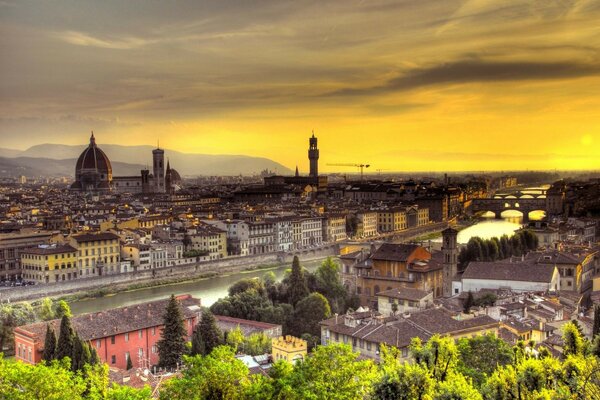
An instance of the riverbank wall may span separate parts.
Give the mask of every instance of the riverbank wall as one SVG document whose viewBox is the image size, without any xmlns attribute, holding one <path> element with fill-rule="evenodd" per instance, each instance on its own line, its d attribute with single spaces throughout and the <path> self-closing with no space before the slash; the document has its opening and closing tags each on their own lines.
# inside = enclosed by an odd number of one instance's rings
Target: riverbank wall
<svg viewBox="0 0 600 400">
<path fill-rule="evenodd" d="M 293 258 L 296 254 L 301 261 L 311 261 L 339 255 L 339 247 L 335 244 L 314 249 L 302 250 L 289 253 L 276 253 L 239 257 L 229 257 L 224 259 L 186 264 L 150 270 L 143 270 L 125 273 L 85 278 L 63 282 L 0 289 L 0 302 L 4 303 L 9 302 L 29 301 L 47 297 L 58 297 L 100 290 L 106 290 L 110 292 L 125 290 L 133 285 L 146 286 L 153 286 L 153 282 L 158 285 L 196 279 L 213 275 L 228 274 L 273 265 L 291 264 Z"/>
</svg>

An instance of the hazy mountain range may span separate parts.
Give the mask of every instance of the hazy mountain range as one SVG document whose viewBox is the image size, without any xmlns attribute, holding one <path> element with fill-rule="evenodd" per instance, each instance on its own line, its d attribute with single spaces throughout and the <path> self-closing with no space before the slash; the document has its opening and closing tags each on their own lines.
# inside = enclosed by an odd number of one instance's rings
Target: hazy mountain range
<svg viewBox="0 0 600 400">
<path fill-rule="evenodd" d="M 26 150 L 17 150 L 0 148 L 0 172 L 4 175 L 46 176 L 74 176 L 76 160 L 87 145 L 79 145 L 75 146 L 56 144 L 41 144 L 30 147 Z M 241 155 L 213 155 L 184 153 L 172 150 L 165 149 L 165 159 L 169 159 L 171 167 L 175 169 L 183 176 L 214 175 L 249 175 L 259 173 L 265 168 L 280 174 L 292 174 L 291 170 L 281 164 L 266 158 Z M 152 168 L 152 154 L 153 146 L 128 146 L 108 144 L 98 145 L 106 154 L 110 160 L 113 168 L 113 175 L 138 175 L 143 168 Z"/>
</svg>

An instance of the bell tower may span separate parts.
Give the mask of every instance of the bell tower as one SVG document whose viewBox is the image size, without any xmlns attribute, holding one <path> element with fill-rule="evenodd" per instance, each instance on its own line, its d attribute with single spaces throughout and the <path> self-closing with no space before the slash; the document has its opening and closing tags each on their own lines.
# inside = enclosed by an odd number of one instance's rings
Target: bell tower
<svg viewBox="0 0 600 400">
<path fill-rule="evenodd" d="M 153 173 L 154 193 L 165 193 L 166 189 L 165 184 L 165 178 L 164 155 L 164 151 L 158 147 L 152 151 L 153 155 Z"/>
<path fill-rule="evenodd" d="M 449 297 L 453 296 L 452 281 L 457 272 L 458 258 L 458 252 L 457 239 L 458 231 L 450 227 L 442 231 L 442 237 L 443 243 L 442 247 L 443 261 L 443 280 L 442 284 L 443 288 L 443 297 Z"/>
<path fill-rule="evenodd" d="M 309 140 L 309 145 L 308 156 L 310 164 L 310 169 L 309 176 L 314 178 L 318 178 L 318 167 L 319 151 L 317 145 L 317 138 L 315 137 L 314 130 L 312 136 Z"/>
</svg>

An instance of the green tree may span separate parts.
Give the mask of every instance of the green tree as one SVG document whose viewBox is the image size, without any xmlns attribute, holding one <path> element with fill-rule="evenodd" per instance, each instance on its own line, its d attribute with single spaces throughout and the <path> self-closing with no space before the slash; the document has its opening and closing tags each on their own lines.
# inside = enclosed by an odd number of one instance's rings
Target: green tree
<svg viewBox="0 0 600 400">
<path fill-rule="evenodd" d="M 317 279 L 317 285 L 318 291 L 324 295 L 328 300 L 333 312 L 341 313 L 343 311 L 347 294 L 345 289 L 340 280 L 339 265 L 329 256 L 319 267 L 315 272 L 315 275 Z"/>
<path fill-rule="evenodd" d="M 244 363 L 236 359 L 233 350 L 227 346 L 219 346 L 206 356 L 184 356 L 186 368 L 182 370 L 182 377 L 171 379 L 165 383 L 160 393 L 160 399 L 179 400 L 197 399 L 230 400 L 241 399 L 246 387 L 249 383 L 248 370 Z"/>
<path fill-rule="evenodd" d="M 245 339 L 244 335 L 239 325 L 235 328 L 228 332 L 226 342 L 234 351 L 235 354 L 239 351 L 244 351 L 243 346 Z"/>
<path fill-rule="evenodd" d="M 72 357 L 73 351 L 74 337 L 74 333 L 72 328 L 70 319 L 71 318 L 64 314 L 61 320 L 59 335 L 57 343 L 56 354 L 57 359 L 61 360 L 65 357 Z"/>
<path fill-rule="evenodd" d="M 123 386 L 113 383 L 111 387 L 108 389 L 107 396 L 106 400 L 152 400 L 152 391 L 150 387 L 146 385 L 143 389 L 138 389 L 128 386 L 123 385 Z"/>
<path fill-rule="evenodd" d="M 57 340 L 55 333 L 49 323 L 47 327 L 42 358 L 44 360 L 48 362 L 56 358 L 56 354 Z"/>
<path fill-rule="evenodd" d="M 594 308 L 594 318 L 592 334 L 592 338 L 595 338 L 599 333 L 600 335 L 600 305 L 595 305 Z"/>
<path fill-rule="evenodd" d="M 49 364 L 44 363 L 35 365 L 5 359 L 0 356 L 0 399 L 23 400 L 39 399 L 50 400 L 61 400 L 65 399 L 74 400 L 82 399 L 87 387 L 86 383 L 80 375 L 73 374 L 70 370 L 70 366 L 66 360 L 62 362 L 55 361 Z"/>
<path fill-rule="evenodd" d="M 563 353 L 564 357 L 571 355 L 583 355 L 585 350 L 585 342 L 582 336 L 580 331 L 577 326 L 574 322 L 569 322 L 563 325 Z"/>
<path fill-rule="evenodd" d="M 458 360 L 458 350 L 453 340 L 449 337 L 445 337 L 435 334 L 423 345 L 421 340 L 417 337 L 412 339 L 410 347 L 411 353 L 417 364 L 422 364 L 429 370 L 431 375 L 435 380 L 440 381 L 446 380 L 449 373 L 456 367 Z"/>
<path fill-rule="evenodd" d="M 245 353 L 249 355 L 261 355 L 266 354 L 271 352 L 271 340 L 265 333 L 261 332 L 251 334 L 245 341 L 244 344 Z"/>
<path fill-rule="evenodd" d="M 70 307 L 66 301 L 62 300 L 59 300 L 57 304 L 55 313 L 55 317 L 60 320 L 63 316 L 72 317 L 72 313 Z"/>
<path fill-rule="evenodd" d="M 73 337 L 73 349 L 71 357 L 71 367 L 74 372 L 79 371 L 83 371 L 85 366 L 90 364 L 91 359 L 91 355 L 89 345 L 80 338 L 76 333 Z"/>
<path fill-rule="evenodd" d="M 8 354 L 13 354 L 14 350 L 14 334 L 13 332 L 15 327 L 31 323 L 35 321 L 35 313 L 31 305 L 26 302 L 16 304 L 0 304 L 0 351 L 5 348 L 8 349 Z"/>
<path fill-rule="evenodd" d="M 433 392 L 434 382 L 428 371 L 423 365 L 406 363 L 400 364 L 398 362 L 399 354 L 395 348 L 391 356 L 393 364 L 391 365 L 387 361 L 387 365 L 382 366 L 383 371 L 382 378 L 374 384 L 374 391 L 373 398 L 376 400 L 402 400 L 429 399 Z M 382 354 L 386 351 L 382 349 Z"/>
<path fill-rule="evenodd" d="M 471 308 L 473 307 L 475 302 L 474 299 L 473 293 L 470 291 L 469 290 L 467 297 L 467 298 L 464 303 L 463 308 L 464 313 L 468 314 L 469 313 Z"/>
<path fill-rule="evenodd" d="M 53 304 L 52 300 L 47 297 L 42 300 L 39 311 L 39 318 L 43 321 L 48 321 L 54 319 L 55 319 L 56 315 Z"/>
<path fill-rule="evenodd" d="M 127 356 L 126 370 L 128 371 L 131 370 L 133 367 L 132 361 L 130 356 L 128 355 Z"/>
<path fill-rule="evenodd" d="M 474 336 L 473 338 L 462 338 L 458 340 L 457 345 L 459 353 L 458 365 L 457 370 L 466 376 L 472 378 L 477 387 L 481 386 L 484 382 L 486 377 L 490 375 L 499 366 L 509 365 L 513 359 L 513 352 L 510 346 L 506 342 L 492 334 Z"/>
<path fill-rule="evenodd" d="M 331 316 L 331 312 L 329 304 L 326 298 L 319 293 L 312 293 L 297 303 L 291 319 L 288 325 L 290 333 L 299 337 L 304 333 L 308 333 L 314 336 L 320 336 L 320 327 L 319 322 Z"/>
<path fill-rule="evenodd" d="M 364 399 L 370 395 L 378 372 L 371 360 L 358 361 L 358 353 L 353 353 L 349 345 L 337 344 L 325 346 L 318 346 L 304 362 L 300 362 L 295 365 L 291 374 L 285 376 L 284 381 L 280 386 L 284 388 L 292 388 L 293 393 L 287 393 L 288 397 L 279 398 L 304 399 Z"/>
<path fill-rule="evenodd" d="M 433 400 L 482 400 L 482 396 L 477 389 L 476 390 L 462 374 L 451 373 L 446 380 L 438 383 L 435 389 L 435 392 L 433 396 Z"/>
<path fill-rule="evenodd" d="M 300 265 L 299 258 L 295 255 L 293 259 L 291 273 L 289 279 L 289 286 L 288 295 L 289 303 L 295 306 L 300 301 L 306 297 L 309 293 L 302 268 Z"/>
<path fill-rule="evenodd" d="M 210 353 L 216 347 L 223 343 L 223 335 L 221 331 L 218 327 L 214 316 L 209 309 L 203 311 L 201 319 L 195 329 L 194 336 L 192 343 L 192 348 L 191 355 L 201 354 L 206 355 Z M 203 343 L 199 348 L 197 343 Z M 199 338 L 195 337 L 199 336 Z"/>
<path fill-rule="evenodd" d="M 186 331 L 184 325 L 184 321 L 181 308 L 179 302 L 174 295 L 171 295 L 163 317 L 164 327 L 161 333 L 161 338 L 157 343 L 159 358 L 159 367 L 169 369 L 174 369 L 181 363 L 183 355 L 186 349 Z"/>
<path fill-rule="evenodd" d="M 264 284 L 259 278 L 248 278 L 239 280 L 231 286 L 229 287 L 228 292 L 229 296 L 233 296 L 239 293 L 242 293 L 248 290 L 252 289 L 256 291 L 259 295 L 264 296 L 266 295 L 266 292 Z"/>
</svg>

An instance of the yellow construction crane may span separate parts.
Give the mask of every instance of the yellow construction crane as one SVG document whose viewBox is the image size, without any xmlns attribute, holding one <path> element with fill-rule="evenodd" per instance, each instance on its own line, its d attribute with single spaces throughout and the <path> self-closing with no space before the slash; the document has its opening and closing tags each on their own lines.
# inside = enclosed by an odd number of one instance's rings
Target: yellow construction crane
<svg viewBox="0 0 600 400">
<path fill-rule="evenodd" d="M 361 178 L 361 182 L 363 179 L 364 168 L 369 168 L 370 166 L 370 164 L 362 164 L 344 163 L 340 163 L 338 164 L 326 164 L 329 166 L 336 166 L 351 167 L 355 167 L 360 169 Z"/>
</svg>

